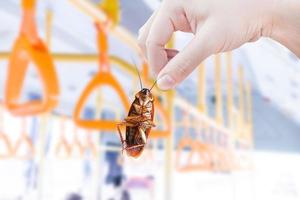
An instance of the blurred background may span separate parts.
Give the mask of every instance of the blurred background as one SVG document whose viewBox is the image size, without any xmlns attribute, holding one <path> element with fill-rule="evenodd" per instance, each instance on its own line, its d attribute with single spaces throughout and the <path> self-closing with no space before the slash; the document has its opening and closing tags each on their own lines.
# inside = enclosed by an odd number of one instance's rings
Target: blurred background
<svg viewBox="0 0 300 200">
<path fill-rule="evenodd" d="M 137 158 L 131 158 L 121 151 L 121 144 L 116 126 L 127 114 L 129 107 L 140 87 L 135 64 L 140 72 L 145 87 L 150 87 L 154 81 L 150 75 L 148 67 L 141 57 L 136 41 L 138 30 L 160 4 L 159 0 L 14 0 L 0 1 L 0 184 L 0 200 L 24 199 L 59 200 L 101 199 L 108 200 L 194 199 L 253 200 L 271 199 L 300 200 L 300 60 L 283 46 L 269 39 L 261 39 L 257 42 L 245 45 L 235 51 L 209 57 L 182 83 L 175 90 L 163 92 L 154 87 L 155 105 L 155 122 L 157 126 L 150 134 L 145 151 Z M 191 39 L 192 35 L 177 32 L 168 44 L 170 48 L 181 49 Z"/>
</svg>

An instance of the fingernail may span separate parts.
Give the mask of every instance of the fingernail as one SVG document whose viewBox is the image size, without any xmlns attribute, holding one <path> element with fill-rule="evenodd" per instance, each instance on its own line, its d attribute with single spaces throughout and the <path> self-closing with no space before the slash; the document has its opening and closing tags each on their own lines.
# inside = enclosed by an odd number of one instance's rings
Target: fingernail
<svg viewBox="0 0 300 200">
<path fill-rule="evenodd" d="M 163 76 L 158 78 L 157 84 L 159 88 L 163 90 L 167 90 L 173 88 L 175 84 L 176 83 L 174 79 L 172 78 L 167 74 L 163 75 Z"/>
</svg>

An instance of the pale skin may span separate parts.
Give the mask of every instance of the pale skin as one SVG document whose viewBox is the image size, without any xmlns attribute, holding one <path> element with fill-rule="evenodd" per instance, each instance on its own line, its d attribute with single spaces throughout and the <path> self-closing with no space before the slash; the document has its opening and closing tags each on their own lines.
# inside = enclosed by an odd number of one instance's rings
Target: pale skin
<svg viewBox="0 0 300 200">
<path fill-rule="evenodd" d="M 153 14 L 140 30 L 138 40 L 140 46 L 148 61 L 153 73 L 158 79 L 157 83 L 159 88 L 163 90 L 171 89 L 180 83 L 205 59 L 210 55 L 235 49 L 248 42 L 253 42 L 262 37 L 268 37 L 284 45 L 300 58 L 300 0 L 193 0 L 163 0 L 161 6 Z M 189 32 L 194 34 L 192 41 L 185 47 L 180 52 L 173 49 L 166 49 L 165 46 L 175 31 Z"/>
</svg>

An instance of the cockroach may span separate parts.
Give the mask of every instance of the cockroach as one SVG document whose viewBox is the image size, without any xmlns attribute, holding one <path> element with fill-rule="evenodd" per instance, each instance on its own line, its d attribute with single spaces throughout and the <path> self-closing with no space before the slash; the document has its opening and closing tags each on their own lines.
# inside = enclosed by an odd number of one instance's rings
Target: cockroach
<svg viewBox="0 0 300 200">
<path fill-rule="evenodd" d="M 141 78 L 138 69 L 136 68 L 139 77 L 141 89 L 137 94 L 136 92 L 135 98 L 129 110 L 128 115 L 123 121 L 117 124 L 117 127 L 122 145 L 122 152 L 125 150 L 128 156 L 136 158 L 140 156 L 143 151 L 147 141 L 149 135 L 151 130 L 155 125 L 153 121 L 154 119 L 154 98 L 151 92 L 152 88 L 156 85 L 156 80 L 150 89 L 143 88 Z M 126 126 L 125 140 L 123 138 L 122 133 L 120 129 L 121 126 Z"/>
</svg>

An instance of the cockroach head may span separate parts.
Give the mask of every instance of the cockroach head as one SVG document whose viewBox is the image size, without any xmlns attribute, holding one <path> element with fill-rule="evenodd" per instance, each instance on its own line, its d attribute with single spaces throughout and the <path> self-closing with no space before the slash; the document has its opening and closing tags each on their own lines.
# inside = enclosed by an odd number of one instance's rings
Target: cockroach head
<svg viewBox="0 0 300 200">
<path fill-rule="evenodd" d="M 143 88 L 143 89 L 139 91 L 136 95 L 136 97 L 142 100 L 142 101 L 153 100 L 153 97 L 151 91 L 147 88 Z"/>
<path fill-rule="evenodd" d="M 143 95 L 148 96 L 150 94 L 150 90 L 146 88 L 144 88 L 140 91 Z"/>
</svg>

